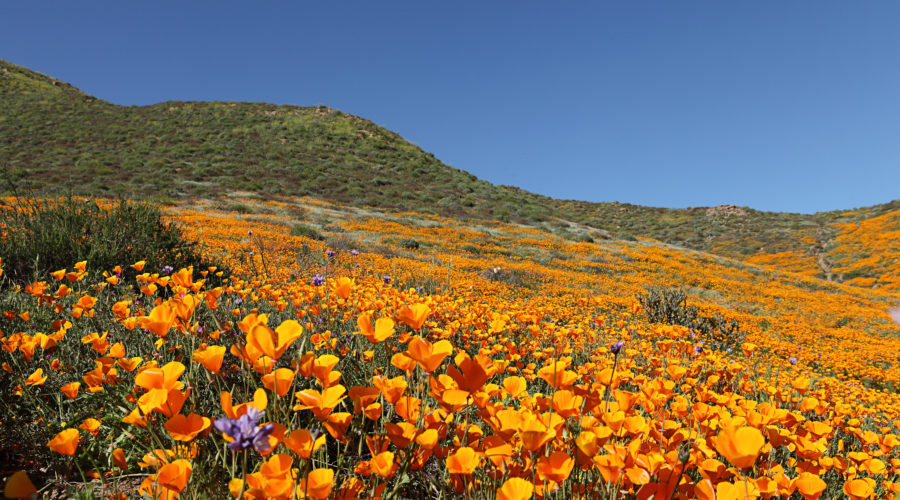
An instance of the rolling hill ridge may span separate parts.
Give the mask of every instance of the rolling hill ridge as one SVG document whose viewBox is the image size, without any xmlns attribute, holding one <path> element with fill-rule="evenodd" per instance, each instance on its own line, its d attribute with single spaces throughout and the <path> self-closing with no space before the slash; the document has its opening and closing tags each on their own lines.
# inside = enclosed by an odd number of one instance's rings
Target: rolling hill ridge
<svg viewBox="0 0 900 500">
<path fill-rule="evenodd" d="M 900 231 L 900 200 L 855 210 L 804 214 L 764 212 L 742 207 L 656 208 L 620 203 L 600 203 L 554 199 L 509 186 L 496 186 L 441 162 L 438 158 L 369 120 L 323 106 L 311 107 L 287 106 L 262 103 L 170 101 L 147 106 L 121 106 L 96 98 L 52 77 L 0 60 L 0 168 L 7 193 L 73 194 L 165 200 L 223 197 L 235 192 L 252 192 L 267 198 L 308 196 L 336 203 L 398 211 L 413 211 L 460 218 L 492 219 L 529 225 L 571 239 L 646 238 L 834 281 L 895 289 L 900 285 L 900 254 L 891 235 Z"/>
</svg>

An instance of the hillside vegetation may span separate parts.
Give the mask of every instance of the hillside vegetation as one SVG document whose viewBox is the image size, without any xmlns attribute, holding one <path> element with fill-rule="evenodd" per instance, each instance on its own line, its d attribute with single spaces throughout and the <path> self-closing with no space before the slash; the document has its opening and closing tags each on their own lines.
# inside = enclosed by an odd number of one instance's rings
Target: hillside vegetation
<svg viewBox="0 0 900 500">
<path fill-rule="evenodd" d="M 0 59 L 0 173 L 7 182 L 1 187 L 9 193 L 74 194 L 167 200 L 222 197 L 236 191 L 253 192 L 268 198 L 307 196 L 345 205 L 427 213 L 459 218 L 493 219 L 530 225 L 569 239 L 648 238 L 831 280 L 876 287 L 896 287 L 896 258 L 871 257 L 882 253 L 873 240 L 849 243 L 848 237 L 839 237 L 856 225 L 900 209 L 900 200 L 847 212 L 804 214 L 763 212 L 741 207 L 710 207 L 672 209 L 553 199 L 508 186 L 495 186 L 461 170 L 447 166 L 431 154 L 370 121 L 327 107 L 278 106 L 264 103 L 212 102 L 167 102 L 146 106 L 119 106 L 88 95 L 65 83 Z M 858 264 L 856 255 L 869 256 Z"/>
</svg>

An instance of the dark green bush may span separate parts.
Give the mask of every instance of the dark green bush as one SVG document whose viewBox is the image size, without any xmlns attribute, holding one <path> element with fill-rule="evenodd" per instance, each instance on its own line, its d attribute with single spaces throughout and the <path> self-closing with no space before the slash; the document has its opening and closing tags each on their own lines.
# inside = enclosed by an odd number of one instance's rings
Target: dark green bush
<svg viewBox="0 0 900 500">
<path fill-rule="evenodd" d="M 325 237 L 313 227 L 309 225 L 301 223 L 297 223 L 291 227 L 290 234 L 294 236 L 300 236 L 319 241 L 324 241 Z"/>
<path fill-rule="evenodd" d="M 735 320 L 727 320 L 719 314 L 709 317 L 703 315 L 701 310 L 696 306 L 687 304 L 687 298 L 685 292 L 679 289 L 668 289 L 651 288 L 639 300 L 650 322 L 685 326 L 699 335 L 699 340 L 703 342 L 705 348 L 720 351 L 729 352 L 740 347 L 744 340 L 745 334 L 741 332 L 740 326 Z"/>
<path fill-rule="evenodd" d="M 411 238 L 406 238 L 399 241 L 399 246 L 406 249 L 416 250 L 419 249 L 420 245 L 419 241 Z"/>
<path fill-rule="evenodd" d="M 5 274 L 15 282 L 22 283 L 34 278 L 45 279 L 48 272 L 71 267 L 77 262 L 87 260 L 89 272 L 98 273 L 111 270 L 117 265 L 123 266 L 123 273 L 132 275 L 136 273 L 129 265 L 141 260 L 146 261 L 145 272 L 159 272 L 166 266 L 176 269 L 192 266 L 199 271 L 213 265 L 224 271 L 222 264 L 204 259 L 197 243 L 187 241 L 176 224 L 165 222 L 160 207 L 147 203 L 119 202 L 108 208 L 102 208 L 95 201 L 70 198 L 57 201 L 45 201 L 21 198 L 16 206 L 0 206 L 0 227 L 6 226 L 5 232 L 0 232 L 0 254 Z"/>
</svg>

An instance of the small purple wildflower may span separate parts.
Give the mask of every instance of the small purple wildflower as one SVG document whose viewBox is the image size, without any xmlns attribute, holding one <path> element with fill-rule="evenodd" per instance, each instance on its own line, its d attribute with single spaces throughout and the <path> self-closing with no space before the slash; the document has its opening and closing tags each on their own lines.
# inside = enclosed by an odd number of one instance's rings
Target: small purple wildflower
<svg viewBox="0 0 900 500">
<path fill-rule="evenodd" d="M 798 360 L 796 357 L 792 356 L 789 359 L 790 364 L 795 366 Z"/>
<path fill-rule="evenodd" d="M 622 341 L 617 341 L 610 345 L 610 350 L 614 355 L 618 355 L 624 347 L 625 345 L 626 344 Z"/>
<path fill-rule="evenodd" d="M 351 253 L 351 255 L 355 256 L 359 255 L 360 252 L 358 250 L 354 249 L 352 249 L 350 253 Z"/>
<path fill-rule="evenodd" d="M 391 284 L 392 279 L 391 276 L 388 276 L 386 275 L 382 277 L 383 282 L 387 285 Z"/>
<path fill-rule="evenodd" d="M 312 282 L 312 284 L 317 287 L 320 286 L 324 285 L 325 281 L 325 279 L 321 274 L 317 274 L 313 277 Z"/>
<path fill-rule="evenodd" d="M 162 268 L 161 273 L 163 275 L 167 275 L 173 272 L 174 268 L 173 267 L 169 265 L 166 265 Z"/>
<path fill-rule="evenodd" d="M 329 248 L 326 252 L 327 257 L 332 258 L 337 253 Z"/>
<path fill-rule="evenodd" d="M 694 346 L 694 353 L 695 355 L 699 355 L 703 350 L 703 346 L 700 344 Z"/>
<path fill-rule="evenodd" d="M 265 413 L 251 406 L 245 414 L 236 419 L 231 419 L 227 417 L 221 417 L 214 422 L 215 428 L 234 440 L 227 446 L 233 451 L 248 448 L 252 445 L 258 452 L 266 452 L 270 447 L 267 437 L 275 430 L 272 423 L 259 427 L 259 421 Z"/>
</svg>

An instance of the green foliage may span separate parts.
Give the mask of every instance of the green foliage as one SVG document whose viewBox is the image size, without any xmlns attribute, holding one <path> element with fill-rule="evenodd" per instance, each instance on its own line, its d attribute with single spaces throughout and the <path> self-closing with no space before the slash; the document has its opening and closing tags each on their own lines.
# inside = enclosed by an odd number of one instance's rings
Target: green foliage
<svg viewBox="0 0 900 500">
<path fill-rule="evenodd" d="M 449 166 L 398 135 L 364 119 L 325 107 L 281 106 L 263 103 L 169 101 L 149 106 L 118 106 L 88 95 L 64 82 L 0 60 L 0 178 L 8 181 L 7 191 L 26 188 L 47 194 L 69 193 L 171 201 L 185 197 L 226 195 L 236 190 L 251 191 L 270 197 L 308 195 L 343 204 L 432 213 L 454 217 L 489 218 L 538 226 L 543 221 L 571 221 L 632 241 L 638 236 L 736 258 L 754 254 L 808 249 L 810 237 L 824 247 L 840 225 L 875 216 L 900 207 L 900 200 L 846 214 L 839 212 L 800 214 L 763 212 L 740 207 L 670 209 L 618 203 L 600 203 L 553 199 L 510 186 L 496 186 Z M 255 210 L 248 206 L 233 206 L 234 211 Z"/>
<path fill-rule="evenodd" d="M 670 289 L 650 288 L 645 295 L 639 297 L 639 301 L 644 310 L 649 322 L 679 325 L 689 328 L 699 335 L 706 348 L 719 351 L 730 352 L 740 347 L 744 340 L 745 335 L 736 321 L 723 318 L 720 314 L 706 317 L 698 306 L 687 304 L 687 297 L 684 291 L 679 289 Z"/>
<path fill-rule="evenodd" d="M 410 238 L 405 238 L 400 240 L 398 244 L 401 248 L 412 250 L 418 250 L 420 247 L 420 241 Z"/>
<path fill-rule="evenodd" d="M 126 274 L 135 274 L 129 265 L 140 260 L 146 260 L 146 271 L 157 272 L 167 265 L 175 269 L 192 266 L 199 271 L 213 265 L 224 271 L 221 264 L 204 259 L 197 244 L 185 240 L 178 226 L 163 221 L 159 207 L 147 203 L 119 202 L 108 208 L 101 208 L 95 201 L 69 198 L 56 201 L 25 200 L 16 206 L 0 205 L 0 227 L 6 227 L 6 234 L 0 237 L 5 274 L 15 282 L 23 283 L 37 277 L 45 277 L 47 273 L 69 267 L 75 262 L 88 261 L 90 268 L 96 272 L 109 271 L 119 264 Z"/>
<path fill-rule="evenodd" d="M 297 223 L 292 226 L 290 230 L 290 234 L 294 236 L 300 236 L 319 241 L 325 241 L 325 236 L 323 235 L 313 227 L 307 224 Z"/>
</svg>

